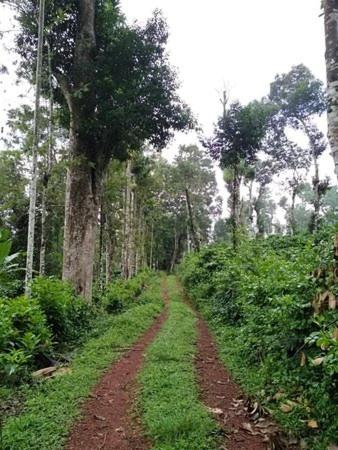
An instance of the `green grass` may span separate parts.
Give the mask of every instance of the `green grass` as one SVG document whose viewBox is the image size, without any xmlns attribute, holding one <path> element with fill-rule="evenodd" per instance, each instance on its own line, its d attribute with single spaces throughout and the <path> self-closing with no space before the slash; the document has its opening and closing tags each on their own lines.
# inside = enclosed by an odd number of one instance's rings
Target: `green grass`
<svg viewBox="0 0 338 450">
<path fill-rule="evenodd" d="M 121 348 L 132 345 L 150 325 L 163 308 L 159 278 L 144 293 L 144 304 L 136 306 L 124 313 L 111 319 L 109 329 L 100 336 L 89 340 L 75 357 L 71 365 L 71 373 L 57 378 L 44 381 L 28 389 L 23 411 L 19 416 L 7 418 L 2 429 L 2 446 L 0 440 L 0 449 L 5 450 L 55 450 L 63 448 L 65 442 L 71 426 L 81 412 L 81 405 L 99 379 L 103 372 L 113 361 L 117 360 L 123 350 Z"/>
<path fill-rule="evenodd" d="M 169 276 L 168 283 L 170 302 L 168 319 L 158 336 L 148 350 L 144 369 L 140 375 L 141 393 L 140 403 L 143 425 L 154 445 L 153 450 L 210 450 L 214 448 L 215 435 L 217 429 L 215 424 L 202 404 L 198 401 L 198 391 L 195 377 L 194 358 L 196 348 L 195 344 L 197 335 L 195 315 L 189 307 L 183 303 L 174 278 Z"/>
</svg>

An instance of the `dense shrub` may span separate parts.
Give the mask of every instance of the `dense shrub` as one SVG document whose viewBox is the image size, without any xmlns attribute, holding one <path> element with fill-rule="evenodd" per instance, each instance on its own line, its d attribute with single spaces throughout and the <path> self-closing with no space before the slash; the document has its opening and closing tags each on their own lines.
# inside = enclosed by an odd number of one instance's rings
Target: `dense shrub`
<svg viewBox="0 0 338 450">
<path fill-rule="evenodd" d="M 136 303 L 140 303 L 140 296 L 150 282 L 153 275 L 151 271 L 146 270 L 139 273 L 134 277 L 128 280 L 119 279 L 110 284 L 104 293 L 102 301 L 108 313 L 112 313 L 124 311 L 134 304 Z"/>
<path fill-rule="evenodd" d="M 5 381 L 15 381 L 19 377 L 23 377 L 33 365 L 37 356 L 42 353 L 48 351 L 51 347 L 51 334 L 47 326 L 45 317 L 38 304 L 35 300 L 29 300 L 23 296 L 18 298 L 7 300 L 0 299 L 0 373 Z"/>
<path fill-rule="evenodd" d="M 36 300 L 46 317 L 48 326 L 52 333 L 55 344 L 74 341 L 88 328 L 92 319 L 94 313 L 93 309 L 83 298 L 76 296 L 73 290 L 69 284 L 57 279 L 51 278 L 41 278 L 34 279 L 32 286 L 32 298 Z"/>
<path fill-rule="evenodd" d="M 328 229 L 318 232 L 315 236 L 273 237 L 265 239 L 243 241 L 237 251 L 223 244 L 214 245 L 203 249 L 199 254 L 188 255 L 180 269 L 182 281 L 192 297 L 211 323 L 217 335 L 224 358 L 234 374 L 250 394 L 257 396 L 272 407 L 283 424 L 303 436 L 313 433 L 313 448 L 324 448 L 338 432 L 336 419 L 338 399 L 337 389 L 338 361 L 337 310 L 329 309 L 326 303 L 315 313 L 312 303 L 316 293 L 328 291 L 337 296 L 337 284 L 333 276 L 334 262 L 332 248 L 333 237 L 338 229 Z M 281 413 L 279 402 L 272 400 L 277 392 L 282 392 L 281 401 L 292 400 L 296 405 L 289 414 Z M 318 431 L 309 429 L 306 422 L 311 419 L 317 419 Z M 322 275 L 318 278 L 313 276 L 315 269 L 320 269 Z"/>
</svg>

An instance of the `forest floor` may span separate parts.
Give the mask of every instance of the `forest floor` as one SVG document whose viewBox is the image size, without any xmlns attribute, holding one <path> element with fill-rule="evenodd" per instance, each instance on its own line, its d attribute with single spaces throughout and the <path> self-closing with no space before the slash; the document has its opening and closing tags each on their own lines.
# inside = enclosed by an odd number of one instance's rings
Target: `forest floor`
<svg viewBox="0 0 338 450">
<path fill-rule="evenodd" d="M 115 450 L 176 449 L 189 450 L 194 449 L 259 450 L 268 449 L 267 439 L 252 422 L 239 387 L 234 383 L 220 360 L 215 342 L 204 320 L 196 314 L 186 300 L 180 287 L 174 278 L 170 276 L 169 285 L 166 279 L 162 285 L 162 294 L 166 305 L 165 309 L 146 333 L 105 374 L 84 405 L 81 419 L 73 427 L 66 446 L 67 450 L 93 450 L 106 449 Z"/>
</svg>

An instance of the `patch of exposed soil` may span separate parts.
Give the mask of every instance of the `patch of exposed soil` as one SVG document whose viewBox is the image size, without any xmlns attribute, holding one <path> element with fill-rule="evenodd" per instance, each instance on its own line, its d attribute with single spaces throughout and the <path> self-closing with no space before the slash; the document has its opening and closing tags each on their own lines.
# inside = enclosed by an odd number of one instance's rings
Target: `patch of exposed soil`
<svg viewBox="0 0 338 450">
<path fill-rule="evenodd" d="M 168 316 L 166 309 L 150 328 L 128 352 L 108 370 L 91 394 L 89 399 L 84 403 L 82 418 L 73 428 L 66 446 L 66 450 L 145 450 L 152 446 L 142 432 L 140 421 L 134 411 L 135 407 L 136 385 L 137 376 L 143 364 L 145 350 L 154 339 Z M 167 305 L 168 299 L 165 287 L 162 292 Z"/>
<path fill-rule="evenodd" d="M 199 317 L 198 324 L 198 329 L 199 333 L 198 342 L 198 351 L 196 363 L 201 399 L 218 421 L 225 435 L 224 443 L 221 449 L 232 450 L 266 450 L 267 446 L 266 437 L 259 430 L 251 419 L 246 407 L 244 399 L 239 387 L 231 379 L 219 358 L 217 348 L 204 320 Z"/>
</svg>

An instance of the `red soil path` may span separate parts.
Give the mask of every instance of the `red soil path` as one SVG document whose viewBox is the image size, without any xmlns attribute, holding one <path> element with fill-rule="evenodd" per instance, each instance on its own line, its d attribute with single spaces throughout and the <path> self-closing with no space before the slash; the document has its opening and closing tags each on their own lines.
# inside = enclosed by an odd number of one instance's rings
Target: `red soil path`
<svg viewBox="0 0 338 450">
<path fill-rule="evenodd" d="M 208 407 L 213 410 L 215 417 L 218 421 L 226 436 L 224 444 L 221 448 L 228 450 L 267 450 L 267 443 L 263 441 L 263 436 L 256 434 L 255 425 L 251 422 L 245 409 L 242 395 L 240 389 L 232 380 L 219 359 L 217 348 L 205 322 L 199 317 L 198 324 L 198 352 L 196 360 L 197 372 L 201 398 L 202 402 Z"/>
<path fill-rule="evenodd" d="M 149 449 L 151 445 L 142 433 L 139 420 L 133 410 L 135 405 L 136 385 L 137 375 L 142 366 L 145 350 L 155 337 L 166 319 L 167 313 L 166 308 L 148 331 L 143 335 L 130 351 L 124 354 L 120 360 L 111 367 L 98 384 L 84 405 L 82 419 L 73 428 L 66 446 L 66 450 L 144 450 Z M 163 293 L 166 304 L 169 300 L 164 286 Z"/>
</svg>

